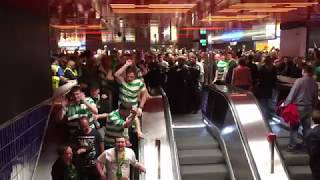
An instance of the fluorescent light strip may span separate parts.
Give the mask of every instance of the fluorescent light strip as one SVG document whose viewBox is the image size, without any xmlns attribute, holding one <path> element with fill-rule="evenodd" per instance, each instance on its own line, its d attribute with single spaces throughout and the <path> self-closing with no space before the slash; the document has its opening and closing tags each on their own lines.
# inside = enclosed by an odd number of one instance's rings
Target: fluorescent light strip
<svg viewBox="0 0 320 180">
<path fill-rule="evenodd" d="M 261 12 L 264 13 L 262 12 L 269 13 L 273 13 L 273 12 L 275 13 L 280 12 L 278 13 L 283 12 L 287 12 L 295 10 L 297 10 L 297 8 L 272 8 L 268 9 L 262 9 L 250 10 L 249 12 L 253 13 L 257 13 Z"/>
<path fill-rule="evenodd" d="M 172 127 L 176 129 L 191 128 L 203 128 L 207 126 L 204 124 L 199 124 L 197 125 L 172 125 Z"/>
<path fill-rule="evenodd" d="M 284 7 L 288 8 L 305 8 L 310 6 L 308 5 L 289 5 Z"/>
<path fill-rule="evenodd" d="M 267 15 L 238 15 L 234 16 L 209 16 L 204 19 L 238 19 L 253 18 L 265 18 L 269 16 Z"/>
<path fill-rule="evenodd" d="M 148 8 L 157 8 L 155 9 L 160 8 L 158 9 L 163 8 L 183 8 L 190 9 L 194 7 L 195 6 L 197 5 L 195 4 L 150 4 L 149 3 Z"/>
<path fill-rule="evenodd" d="M 133 9 L 137 6 L 134 4 L 110 4 L 110 5 L 112 9 L 117 8 L 129 8 L 127 9 L 131 8 Z"/>
<path fill-rule="evenodd" d="M 189 9 L 193 8 L 196 4 L 154 4 L 144 5 L 126 4 L 110 4 L 111 8 L 114 9 L 129 9 L 142 8 L 159 9 Z"/>
<path fill-rule="evenodd" d="M 185 13 L 189 11 L 188 9 L 114 9 L 113 12 L 119 14 L 149 14 L 153 13 L 157 14 L 161 14 L 168 13 L 166 14 L 175 13 Z"/>
<path fill-rule="evenodd" d="M 269 15 L 239 15 L 235 16 L 209 16 L 201 20 L 201 21 L 206 22 L 212 22 L 216 21 L 216 22 L 233 21 L 250 21 L 263 19 L 267 17 L 269 17 Z"/>
<path fill-rule="evenodd" d="M 153 4 L 145 5 L 125 4 L 110 4 L 111 7 L 114 13 L 123 14 L 149 14 L 153 13 L 158 14 L 162 14 L 167 13 L 165 14 L 172 13 L 185 13 L 187 12 L 197 4 Z"/>
<path fill-rule="evenodd" d="M 276 5 L 268 4 L 260 4 L 248 5 L 244 5 L 240 4 L 242 5 L 231 5 L 230 8 L 254 8 L 259 7 L 257 8 L 262 7 L 270 7 L 270 8 Z"/>
<path fill-rule="evenodd" d="M 102 28 L 101 25 L 84 25 L 86 26 L 82 25 L 58 25 L 50 24 L 50 27 L 58 29 L 100 29 Z"/>
<path fill-rule="evenodd" d="M 305 5 L 310 6 L 319 4 L 319 2 L 289 2 L 287 3 L 273 3 L 271 4 L 280 5 L 285 5 L 283 4 L 288 5 Z"/>
<path fill-rule="evenodd" d="M 250 18 L 252 19 L 219 19 L 205 20 L 200 20 L 203 22 L 221 22 L 236 21 L 255 21 L 260 19 L 254 19 Z"/>
<path fill-rule="evenodd" d="M 148 8 L 148 5 L 135 5 L 135 8 Z"/>
<path fill-rule="evenodd" d="M 203 29 L 208 30 L 221 30 L 225 28 L 222 27 L 181 27 L 183 28 L 179 28 L 179 30 L 185 30 L 183 31 L 194 30 L 199 30 Z"/>
<path fill-rule="evenodd" d="M 240 9 L 226 9 L 218 11 L 220 13 L 236 13 L 242 10 Z"/>
<path fill-rule="evenodd" d="M 235 8 L 250 7 L 253 7 L 251 8 L 255 7 L 259 8 L 260 7 L 271 7 L 281 5 L 302 5 L 309 6 L 319 4 L 318 2 L 284 2 L 282 3 L 240 3 L 232 5 L 231 4 L 230 8 L 236 7 Z"/>
</svg>

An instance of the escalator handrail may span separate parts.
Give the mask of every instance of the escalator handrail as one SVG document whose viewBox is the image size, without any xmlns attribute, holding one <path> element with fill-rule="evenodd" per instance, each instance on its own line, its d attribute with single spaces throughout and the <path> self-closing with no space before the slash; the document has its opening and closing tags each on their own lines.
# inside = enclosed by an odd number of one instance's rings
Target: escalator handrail
<svg viewBox="0 0 320 180">
<path fill-rule="evenodd" d="M 277 152 L 280 157 L 280 159 L 281 163 L 285 166 L 283 166 L 285 171 L 287 175 L 289 175 L 289 171 L 287 165 L 286 167 L 286 163 L 285 163 L 283 154 L 282 154 L 280 149 L 279 146 L 278 142 L 275 143 L 275 148 Z M 248 91 L 247 94 L 251 96 L 252 100 L 256 103 L 258 108 L 260 112 L 261 114 L 262 112 L 262 111 L 260 107 L 259 103 L 257 99 L 252 93 L 253 92 Z M 271 131 L 272 133 L 272 129 L 269 123 L 265 120 L 264 121 L 264 122 L 270 133 Z"/>
<path fill-rule="evenodd" d="M 160 89 L 163 101 L 164 110 L 165 116 L 166 125 L 167 133 L 169 144 L 171 151 L 172 161 L 172 165 L 173 175 L 175 180 L 181 180 L 180 167 L 179 161 L 178 158 L 178 153 L 176 145 L 174 141 L 174 136 L 172 124 L 172 120 L 169 102 L 167 96 L 165 92 L 161 87 Z"/>
<path fill-rule="evenodd" d="M 247 140 L 244 135 L 242 124 L 239 121 L 239 116 L 236 110 L 235 109 L 235 105 L 233 101 L 234 100 L 231 100 L 227 93 L 217 88 L 215 87 L 217 86 L 209 86 L 211 90 L 212 90 L 220 94 L 226 99 L 229 104 L 231 108 L 232 113 L 234 114 L 236 118 L 235 118 L 237 125 L 239 129 L 240 135 L 243 137 L 242 140 L 248 152 L 248 157 L 253 168 L 253 172 L 258 175 L 259 179 L 261 179 L 260 175 L 259 173 L 255 162 L 251 151 L 249 147 L 249 144 Z M 244 92 L 245 92 L 246 96 L 250 98 L 256 105 L 260 112 L 261 114 L 262 112 L 258 102 L 254 95 L 251 92 L 247 91 L 234 87 L 231 88 Z M 288 169 L 283 160 L 283 158 L 279 148 L 278 149 L 278 145 L 276 145 L 277 154 L 279 155 L 281 164 L 283 165 L 284 170 L 287 177 L 289 177 Z M 269 132 L 271 132 L 271 128 L 268 123 L 264 120 L 264 123 L 268 129 Z"/>
<path fill-rule="evenodd" d="M 220 90 L 214 87 L 216 86 L 208 86 L 210 90 L 211 90 L 223 96 L 227 102 L 230 108 L 231 112 L 235 118 L 236 123 L 234 124 L 238 127 L 239 131 L 241 137 L 244 137 L 244 133 L 242 129 L 239 121 L 239 117 L 235 109 L 235 105 L 224 92 L 218 91 Z M 253 156 L 250 150 L 249 145 L 246 139 L 245 138 L 241 138 L 242 142 L 245 147 L 245 149 L 244 149 L 247 155 L 249 162 L 248 160 L 251 169 L 256 180 L 257 179 L 261 179 L 258 172 L 257 167 L 254 161 Z"/>
<path fill-rule="evenodd" d="M 287 166 L 284 160 L 284 157 L 282 153 L 281 152 L 278 142 L 276 140 L 275 145 L 275 149 L 280 157 L 280 160 L 283 165 L 284 163 L 284 169 L 287 175 L 289 175 L 289 171 Z M 260 107 L 259 103 L 255 96 L 250 92 L 248 92 L 252 97 L 254 101 L 257 105 L 258 108 L 261 113 L 262 113 L 262 111 Z M 271 127 L 269 123 L 268 124 L 268 120 L 264 120 L 264 122 L 269 131 L 269 132 L 273 132 Z"/>
<path fill-rule="evenodd" d="M 138 153 L 139 153 L 138 157 L 138 161 L 143 164 L 144 164 L 144 139 L 140 139 L 139 141 L 138 139 Z M 145 180 L 145 174 L 143 173 L 139 173 L 139 180 Z M 142 118 L 144 117 L 141 117 L 140 125 L 142 130 L 143 130 L 143 126 L 142 121 L 143 123 Z"/>
<path fill-rule="evenodd" d="M 64 96 L 68 93 L 70 92 L 71 88 L 78 84 L 79 83 L 75 80 L 71 80 L 73 81 L 70 81 L 64 85 L 60 87 L 54 91 L 52 97 L 48 99 L 34 107 L 27 111 L 30 112 L 39 107 L 45 104 L 53 104 L 51 108 L 50 109 L 46 123 L 44 129 L 43 135 L 42 135 L 39 149 L 36 159 L 35 165 L 33 170 L 32 173 L 32 178 L 30 179 L 34 179 L 35 173 L 38 167 L 37 167 L 38 165 L 42 150 L 43 146 L 49 123 L 50 117 L 51 117 L 54 105 L 54 102 L 56 98 Z M 25 112 L 22 114 L 26 113 L 28 112 Z M 13 123 L 12 121 L 11 123 Z"/>
<path fill-rule="evenodd" d="M 227 147 L 225 142 L 223 138 L 220 133 L 220 130 L 211 122 L 207 120 L 209 119 L 205 116 L 203 116 L 203 120 L 208 122 L 205 123 L 207 128 L 212 135 L 218 140 L 220 147 L 225 157 L 226 163 L 229 170 L 230 179 L 232 180 L 236 180 L 234 173 L 233 166 L 232 168 L 230 157 L 227 151 Z"/>
<path fill-rule="evenodd" d="M 3 129 L 11 124 L 12 124 L 19 119 L 23 117 L 27 114 L 30 113 L 35 110 L 41 107 L 41 106 L 48 105 L 54 101 L 55 99 L 56 98 L 64 95 L 68 93 L 73 86 L 77 84 L 76 80 L 66 84 L 60 87 L 53 93 L 52 97 L 49 98 L 30 108 L 19 114 L 13 118 L 5 122 L 0 125 L 0 129 Z"/>
</svg>

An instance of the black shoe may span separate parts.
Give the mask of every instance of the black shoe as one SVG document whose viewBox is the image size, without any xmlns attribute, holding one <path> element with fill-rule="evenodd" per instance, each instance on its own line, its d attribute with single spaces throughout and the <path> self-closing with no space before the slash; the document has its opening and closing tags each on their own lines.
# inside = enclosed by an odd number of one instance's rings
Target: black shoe
<svg viewBox="0 0 320 180">
<path fill-rule="evenodd" d="M 291 145 L 289 144 L 286 149 L 287 152 L 297 153 L 299 150 L 298 146 L 296 145 Z"/>
<path fill-rule="evenodd" d="M 302 153 L 307 153 L 307 148 L 305 144 L 303 143 L 300 144 L 300 143 L 296 145 L 297 150 Z"/>
</svg>

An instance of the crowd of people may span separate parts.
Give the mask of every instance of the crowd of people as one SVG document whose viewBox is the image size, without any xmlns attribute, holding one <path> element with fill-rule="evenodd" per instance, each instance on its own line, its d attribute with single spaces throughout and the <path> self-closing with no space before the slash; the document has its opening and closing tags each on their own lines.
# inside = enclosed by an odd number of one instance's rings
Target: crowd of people
<svg viewBox="0 0 320 180">
<path fill-rule="evenodd" d="M 91 51 L 85 51 L 80 54 L 76 51 L 72 54 L 61 54 L 54 57 L 51 65 L 52 75 L 52 85 L 54 90 L 71 80 L 77 80 L 79 85 L 73 87 L 65 97 L 57 114 L 57 121 L 65 127 L 67 134 L 66 145 L 61 146 L 58 151 L 59 157 L 52 169 L 53 180 L 68 179 L 98 179 L 121 180 L 130 179 L 130 164 L 144 173 L 145 167 L 137 162 L 134 151 L 137 147 L 137 142 L 145 136 L 141 130 L 140 121 L 146 101 L 152 95 L 156 93 L 156 89 L 161 85 L 166 92 L 170 103 L 172 113 L 196 113 L 200 110 L 201 96 L 201 90 L 205 85 L 216 84 L 228 84 L 245 90 L 252 91 L 259 101 L 266 119 L 270 119 L 274 114 L 274 91 L 276 87 L 277 75 L 281 75 L 303 79 L 296 82 L 284 104 L 296 103 L 302 107 L 298 109 L 303 116 L 302 125 L 306 131 L 310 129 L 311 117 L 310 113 L 316 104 L 314 98 L 317 94 L 317 87 L 312 75 L 320 75 L 317 70 L 313 71 L 310 65 L 318 66 L 320 59 L 311 61 L 298 57 L 280 57 L 278 48 L 267 52 L 242 50 L 235 52 L 230 49 L 207 52 L 182 50 L 178 51 L 151 52 L 135 51 L 120 52 L 115 50 L 94 55 Z M 297 126 L 292 128 L 289 148 L 296 149 Z M 306 90 L 309 94 L 306 101 Z"/>
</svg>

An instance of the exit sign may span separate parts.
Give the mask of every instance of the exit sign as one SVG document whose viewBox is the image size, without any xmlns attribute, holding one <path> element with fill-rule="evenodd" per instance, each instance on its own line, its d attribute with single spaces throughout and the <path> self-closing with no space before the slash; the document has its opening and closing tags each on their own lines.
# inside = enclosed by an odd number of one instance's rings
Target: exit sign
<svg viewBox="0 0 320 180">
<path fill-rule="evenodd" d="M 206 29 L 200 29 L 200 35 L 206 35 L 207 31 L 206 33 Z"/>
<path fill-rule="evenodd" d="M 200 39 L 200 42 L 201 46 L 207 46 L 207 39 Z"/>
</svg>

